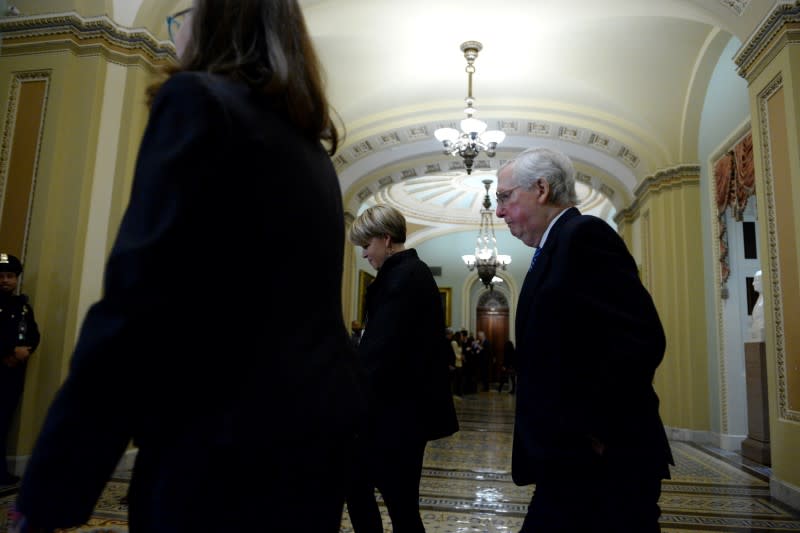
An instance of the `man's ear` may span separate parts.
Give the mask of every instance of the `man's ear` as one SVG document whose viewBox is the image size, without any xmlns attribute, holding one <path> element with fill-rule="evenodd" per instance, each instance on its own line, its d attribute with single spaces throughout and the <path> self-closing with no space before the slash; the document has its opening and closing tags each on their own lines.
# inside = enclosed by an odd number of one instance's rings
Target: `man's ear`
<svg viewBox="0 0 800 533">
<path fill-rule="evenodd" d="M 536 199 L 538 204 L 546 204 L 549 198 L 550 188 L 549 182 L 546 179 L 541 178 L 537 179 L 534 188 L 538 197 Z"/>
</svg>

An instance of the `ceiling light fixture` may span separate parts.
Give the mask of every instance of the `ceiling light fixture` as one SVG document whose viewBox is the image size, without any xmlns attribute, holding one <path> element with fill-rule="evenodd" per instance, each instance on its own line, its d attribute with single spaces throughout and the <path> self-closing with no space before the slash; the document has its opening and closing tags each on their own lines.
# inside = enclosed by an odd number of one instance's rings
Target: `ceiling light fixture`
<svg viewBox="0 0 800 533">
<path fill-rule="evenodd" d="M 511 256 L 498 254 L 496 239 L 493 224 L 493 211 L 489 191 L 493 180 L 487 178 L 482 181 L 486 190 L 481 213 L 481 222 L 474 255 L 463 255 L 462 259 L 471 272 L 477 267 L 479 278 L 488 289 L 492 290 L 495 277 L 498 267 L 504 271 L 511 262 Z"/>
<path fill-rule="evenodd" d="M 468 174 L 471 174 L 474 159 L 482 151 L 486 151 L 487 157 L 494 157 L 497 145 L 505 139 L 505 133 L 499 130 L 486 131 L 487 126 L 484 122 L 473 117 L 476 111 L 474 104 L 475 100 L 472 94 L 472 77 L 475 71 L 474 62 L 483 46 L 479 41 L 465 41 L 460 47 L 467 61 L 468 89 L 464 112 L 467 117 L 460 122 L 461 131 L 447 127 L 437 129 L 434 133 L 435 138 L 442 143 L 445 154 L 462 157 Z"/>
</svg>

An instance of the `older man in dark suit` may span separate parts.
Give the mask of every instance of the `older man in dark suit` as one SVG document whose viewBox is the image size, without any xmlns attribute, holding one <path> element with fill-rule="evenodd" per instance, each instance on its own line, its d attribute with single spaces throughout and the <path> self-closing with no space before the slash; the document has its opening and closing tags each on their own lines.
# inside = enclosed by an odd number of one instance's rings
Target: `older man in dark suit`
<svg viewBox="0 0 800 533">
<path fill-rule="evenodd" d="M 674 464 L 658 409 L 659 401 L 651 383 L 665 351 L 664 332 L 653 301 L 639 279 L 636 264 L 619 235 L 602 219 L 581 214 L 576 207 L 575 170 L 568 157 L 554 150 L 533 147 L 507 163 L 498 171 L 497 216 L 504 219 L 513 235 L 536 249 L 520 295 L 516 318 L 518 388 L 511 474 L 518 485 L 537 484 L 521 533 L 562 531 L 625 532 L 645 533 L 659 531 L 661 479 L 669 478 L 669 464 Z"/>
</svg>

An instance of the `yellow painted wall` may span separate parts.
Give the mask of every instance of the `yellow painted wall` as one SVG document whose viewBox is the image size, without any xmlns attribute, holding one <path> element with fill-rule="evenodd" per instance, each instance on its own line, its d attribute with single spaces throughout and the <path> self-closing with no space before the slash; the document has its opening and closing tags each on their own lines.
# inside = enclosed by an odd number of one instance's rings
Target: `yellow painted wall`
<svg viewBox="0 0 800 533">
<path fill-rule="evenodd" d="M 757 119 L 753 123 L 757 197 L 765 199 L 758 203 L 758 217 L 766 223 L 760 225 L 760 256 L 767 259 L 763 271 L 770 433 L 773 476 L 782 484 L 800 488 L 800 247 L 797 242 L 800 235 L 800 137 L 800 47 L 786 46 L 776 53 L 750 83 L 751 106 Z"/>
<path fill-rule="evenodd" d="M 112 64 L 104 54 L 74 54 L 73 49 L 51 46 L 49 52 L 0 56 L 0 97 L 7 101 L 11 80 L 21 72 L 42 71 L 49 77 L 48 97 L 44 116 L 42 142 L 30 221 L 24 290 L 31 298 L 43 340 L 29 366 L 18 434 L 10 436 L 11 445 L 19 456 L 29 452 L 54 394 L 65 377 L 77 333 L 88 305 L 100 296 L 100 281 L 91 275 L 102 271 L 104 264 L 86 265 L 87 236 L 93 231 L 105 236 L 99 243 L 89 244 L 100 248 L 98 263 L 104 263 L 128 199 L 136 154 L 147 117 L 143 94 L 146 86 L 151 82 L 154 70 L 145 66 Z M 102 218 L 91 218 L 98 188 L 109 191 L 110 200 Z M 103 135 L 111 123 L 120 132 L 110 146 Z M 116 158 L 104 164 L 104 154 L 110 149 L 116 150 Z M 103 116 L 110 109 L 115 109 L 115 116 Z M 9 110 L 2 108 L 3 124 Z M 109 99 L 121 100 L 108 107 Z"/>
<path fill-rule="evenodd" d="M 94 112 L 95 93 L 91 90 L 103 76 L 96 61 L 80 61 L 69 53 L 19 58 L 13 57 L 0 60 L 0 84 L 5 85 L 15 72 L 34 70 L 50 72 L 50 84 L 36 185 L 30 228 L 30 245 L 25 259 L 28 269 L 25 290 L 31 297 L 42 335 L 42 343 L 28 369 L 28 383 L 34 383 L 41 394 L 31 394 L 31 387 L 26 387 L 23 419 L 32 413 L 39 421 L 50 400 L 52 391 L 60 384 L 69 351 L 74 341 L 74 307 L 68 303 L 74 299 L 75 274 L 82 258 L 74 252 L 82 246 L 82 204 L 87 188 L 85 176 L 92 173 L 91 161 L 88 157 L 90 141 L 96 134 L 97 117 Z M 34 429 L 24 424 L 21 432 L 27 441 L 38 429 L 38 423 Z"/>
<path fill-rule="evenodd" d="M 54 13 L 70 11 L 76 11 L 85 16 L 94 16 L 106 14 L 111 14 L 113 9 L 113 0 L 25 0 L 13 2 L 18 6 L 23 15 L 31 15 L 47 13 Z"/>
<path fill-rule="evenodd" d="M 701 234 L 699 230 L 701 205 L 699 183 L 699 175 L 688 175 L 682 171 L 664 173 L 640 190 L 634 205 L 620 216 L 619 228 L 630 249 L 634 249 L 633 235 L 638 232 L 642 241 L 639 245 L 641 270 L 643 281 L 653 297 L 666 333 L 667 345 L 664 359 L 656 374 L 655 387 L 661 401 L 661 414 L 665 424 L 670 427 L 696 431 L 706 431 L 710 429 L 709 379 L 706 343 L 706 322 L 703 296 L 704 284 Z M 633 231 L 633 226 L 639 224 L 639 231 Z"/>
</svg>

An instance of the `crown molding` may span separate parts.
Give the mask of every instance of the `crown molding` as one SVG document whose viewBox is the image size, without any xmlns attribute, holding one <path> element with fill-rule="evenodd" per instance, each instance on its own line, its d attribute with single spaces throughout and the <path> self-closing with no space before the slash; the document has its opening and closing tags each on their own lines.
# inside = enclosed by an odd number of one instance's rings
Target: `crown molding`
<svg viewBox="0 0 800 533">
<path fill-rule="evenodd" d="M 647 177 L 638 184 L 634 191 L 635 198 L 631 205 L 617 213 L 614 217 L 614 221 L 618 224 L 623 222 L 629 223 L 636 219 L 639 211 L 646 197 L 653 192 L 658 192 L 663 189 L 681 186 L 692 183 L 700 183 L 701 166 L 698 164 L 683 164 L 677 166 L 661 170 L 652 175 Z"/>
<path fill-rule="evenodd" d="M 131 29 L 120 26 L 106 16 L 91 17 L 85 18 L 74 12 L 54 14 L 0 18 L 0 34 L 2 38 L 0 45 L 0 54 L 4 57 L 59 52 L 68 50 L 80 56 L 102 55 L 112 62 L 124 65 L 139 65 L 155 68 L 175 62 L 175 49 L 172 43 L 157 40 L 150 32 L 144 29 Z"/>
<path fill-rule="evenodd" d="M 800 43 L 800 0 L 796 0 L 792 3 L 777 4 L 737 53 L 733 59 L 737 67 L 738 74 L 749 82 L 753 81 L 758 75 L 786 45 Z"/>
</svg>

